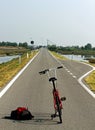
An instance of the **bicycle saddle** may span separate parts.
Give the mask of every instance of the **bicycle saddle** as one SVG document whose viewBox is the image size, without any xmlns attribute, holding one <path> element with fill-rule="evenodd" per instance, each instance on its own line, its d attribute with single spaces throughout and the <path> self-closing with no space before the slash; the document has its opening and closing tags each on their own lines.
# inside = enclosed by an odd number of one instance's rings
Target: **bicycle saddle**
<svg viewBox="0 0 95 130">
<path fill-rule="evenodd" d="M 53 81 L 58 80 L 54 77 L 53 77 L 49 79 L 49 81 Z"/>
</svg>

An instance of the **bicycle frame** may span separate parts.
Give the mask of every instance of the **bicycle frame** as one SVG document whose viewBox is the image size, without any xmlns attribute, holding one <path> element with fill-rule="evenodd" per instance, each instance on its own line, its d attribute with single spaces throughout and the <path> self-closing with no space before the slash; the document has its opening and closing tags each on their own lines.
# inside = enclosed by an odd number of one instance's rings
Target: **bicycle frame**
<svg viewBox="0 0 95 130">
<path fill-rule="evenodd" d="M 57 79 L 57 75 L 56 70 L 64 67 L 62 66 L 60 66 L 56 68 L 46 69 L 44 71 L 38 72 L 41 74 L 46 74 L 47 73 L 49 80 L 49 82 L 52 82 L 53 86 L 53 93 L 52 91 L 53 95 L 53 100 L 54 104 L 55 114 L 51 115 L 52 119 L 53 118 L 57 116 L 57 111 L 59 115 L 58 114 L 60 121 L 61 124 L 62 122 L 62 116 L 61 118 L 62 112 L 61 111 L 63 107 L 62 106 L 62 101 L 59 95 L 59 93 L 57 89 L 56 90 L 55 82 Z M 54 78 L 53 76 L 51 77 L 49 72 L 50 72 L 53 71 L 54 73 Z M 64 100 L 66 100 L 65 97 Z"/>
<path fill-rule="evenodd" d="M 62 103 L 61 99 L 59 95 L 59 91 L 56 89 L 55 84 L 55 80 L 58 80 L 56 79 L 53 77 L 54 78 L 50 78 L 49 81 L 52 81 L 53 87 L 53 93 L 52 91 L 53 95 L 53 97 L 54 101 L 53 99 L 54 103 L 54 108 L 57 113 L 57 108 L 56 103 L 57 105 L 56 101 L 56 97 L 58 97 L 58 100 L 60 104 L 60 107 L 62 110 L 63 106 L 62 108 Z"/>
</svg>

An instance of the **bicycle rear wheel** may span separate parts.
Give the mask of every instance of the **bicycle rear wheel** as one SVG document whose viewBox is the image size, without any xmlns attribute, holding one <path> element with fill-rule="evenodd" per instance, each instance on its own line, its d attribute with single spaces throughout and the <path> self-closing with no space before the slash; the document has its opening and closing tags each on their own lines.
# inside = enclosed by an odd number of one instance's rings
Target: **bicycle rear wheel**
<svg viewBox="0 0 95 130">
<path fill-rule="evenodd" d="M 58 114 L 60 122 L 58 123 L 62 123 L 62 110 L 60 106 L 60 103 L 58 97 L 56 97 L 56 102 Z"/>
</svg>

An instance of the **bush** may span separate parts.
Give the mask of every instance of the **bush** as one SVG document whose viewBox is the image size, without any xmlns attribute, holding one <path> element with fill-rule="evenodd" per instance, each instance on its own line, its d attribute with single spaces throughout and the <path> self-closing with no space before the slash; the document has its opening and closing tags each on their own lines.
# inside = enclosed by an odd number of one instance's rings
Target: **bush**
<svg viewBox="0 0 95 130">
<path fill-rule="evenodd" d="M 89 59 L 89 63 L 95 63 L 95 59 Z"/>
</svg>

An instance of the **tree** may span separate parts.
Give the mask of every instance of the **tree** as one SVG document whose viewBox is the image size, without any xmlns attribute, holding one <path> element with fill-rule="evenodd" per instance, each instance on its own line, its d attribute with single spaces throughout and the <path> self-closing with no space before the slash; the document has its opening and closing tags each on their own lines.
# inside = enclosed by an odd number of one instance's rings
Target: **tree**
<svg viewBox="0 0 95 130">
<path fill-rule="evenodd" d="M 19 47 L 22 47 L 24 45 L 21 43 L 19 43 Z"/>
<path fill-rule="evenodd" d="M 28 46 L 27 42 L 24 42 L 23 45 L 23 47 L 28 48 Z"/>
<path fill-rule="evenodd" d="M 91 50 L 92 48 L 92 46 L 89 42 L 86 46 L 85 44 L 85 49 L 87 50 Z"/>
<path fill-rule="evenodd" d="M 52 51 L 56 51 L 57 48 L 56 45 L 48 45 L 48 47 L 47 45 L 48 49 Z"/>
</svg>

